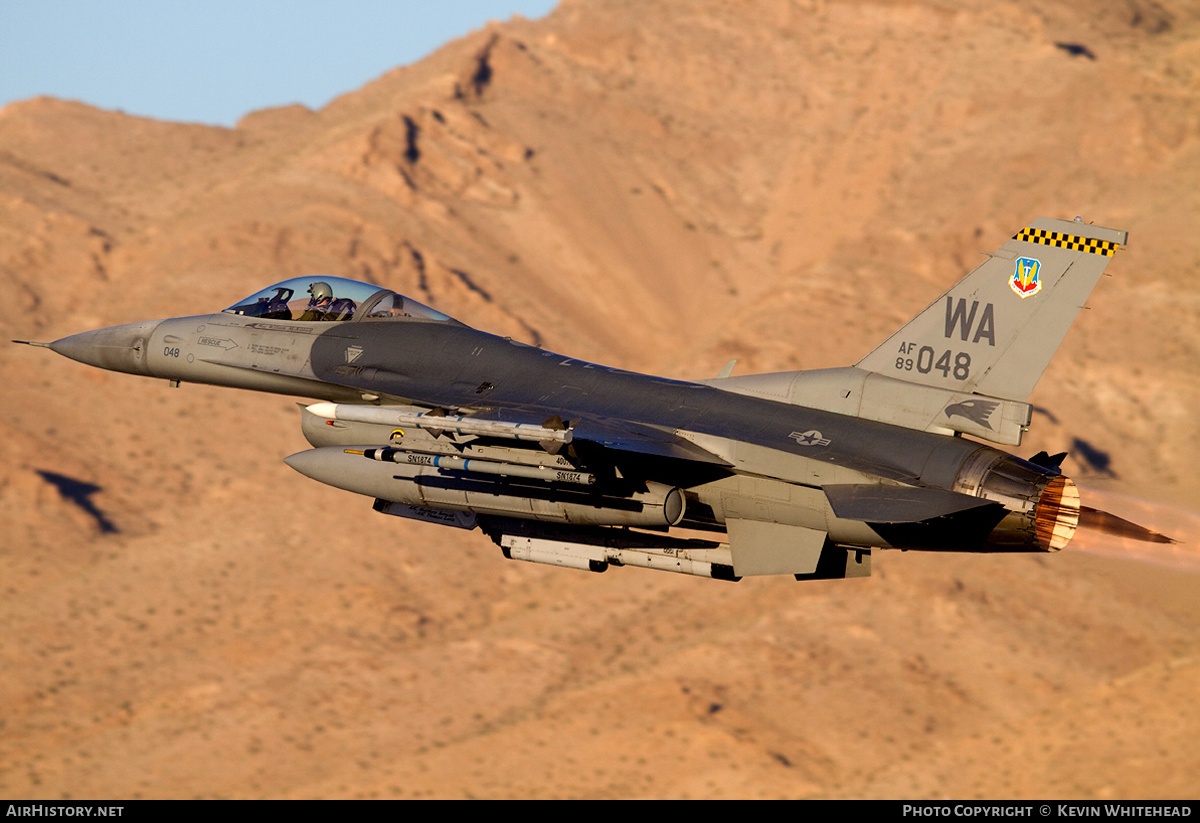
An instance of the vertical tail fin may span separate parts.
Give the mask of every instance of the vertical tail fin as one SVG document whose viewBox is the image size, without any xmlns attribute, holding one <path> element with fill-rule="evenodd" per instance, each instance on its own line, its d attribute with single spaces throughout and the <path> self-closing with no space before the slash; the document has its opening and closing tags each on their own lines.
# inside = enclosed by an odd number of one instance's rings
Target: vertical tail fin
<svg viewBox="0 0 1200 823">
<path fill-rule="evenodd" d="M 1126 241 L 1128 233 L 1074 221 L 1040 218 L 1022 230 L 858 364 L 858 368 L 906 381 L 961 392 L 1022 401 L 1027 399 L 1112 256 Z"/>
</svg>

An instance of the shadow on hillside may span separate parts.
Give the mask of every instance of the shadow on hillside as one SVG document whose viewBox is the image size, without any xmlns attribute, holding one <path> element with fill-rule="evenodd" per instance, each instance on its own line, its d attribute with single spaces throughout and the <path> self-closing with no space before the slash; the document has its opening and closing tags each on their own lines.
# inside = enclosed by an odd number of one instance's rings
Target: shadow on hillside
<svg viewBox="0 0 1200 823">
<path fill-rule="evenodd" d="M 1071 453 L 1084 464 L 1090 470 L 1100 475 L 1113 478 L 1118 477 L 1112 466 L 1112 458 L 1110 454 L 1095 447 L 1087 441 L 1077 437 L 1072 440 Z"/>
<path fill-rule="evenodd" d="M 119 530 L 95 504 L 91 499 L 92 495 L 102 490 L 99 486 L 56 473 L 42 470 L 36 470 L 41 478 L 55 486 L 64 499 L 76 505 L 93 518 L 102 534 L 116 534 Z"/>
</svg>

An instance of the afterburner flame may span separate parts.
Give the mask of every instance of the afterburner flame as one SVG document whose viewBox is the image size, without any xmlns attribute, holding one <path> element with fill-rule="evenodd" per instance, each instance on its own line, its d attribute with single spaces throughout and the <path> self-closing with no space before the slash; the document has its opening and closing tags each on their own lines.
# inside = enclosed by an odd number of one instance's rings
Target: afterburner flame
<svg viewBox="0 0 1200 823">
<path fill-rule="evenodd" d="M 1048 551 L 1058 551 L 1065 547 L 1074 535 L 1080 519 L 1080 497 L 1077 486 L 1068 477 L 1059 476 L 1052 479 L 1044 489 L 1037 503 L 1035 521 L 1036 539 L 1039 546 Z"/>
</svg>

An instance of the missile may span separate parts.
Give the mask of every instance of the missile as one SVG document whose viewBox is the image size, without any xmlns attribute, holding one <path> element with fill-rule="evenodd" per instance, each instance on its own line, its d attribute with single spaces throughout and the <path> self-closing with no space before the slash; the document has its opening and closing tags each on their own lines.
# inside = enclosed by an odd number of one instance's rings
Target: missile
<svg viewBox="0 0 1200 823">
<path fill-rule="evenodd" d="M 435 467 L 444 472 L 456 472 L 525 478 L 550 482 L 589 486 L 595 484 L 595 477 L 592 473 L 557 468 L 472 459 L 455 456 L 422 454 L 404 450 L 388 448 L 371 448 L 362 450 L 344 449 L 345 453 L 359 455 L 381 462 Z"/>
<path fill-rule="evenodd" d="M 320 402 L 308 406 L 306 410 L 318 417 L 329 420 L 375 424 L 396 427 L 413 427 L 435 432 L 452 432 L 457 434 L 498 437 L 516 440 L 534 441 L 543 444 L 553 444 L 557 447 L 572 442 L 573 434 L 569 428 L 557 429 L 539 425 L 480 419 L 463 416 L 443 416 L 399 410 L 394 408 Z"/>
</svg>

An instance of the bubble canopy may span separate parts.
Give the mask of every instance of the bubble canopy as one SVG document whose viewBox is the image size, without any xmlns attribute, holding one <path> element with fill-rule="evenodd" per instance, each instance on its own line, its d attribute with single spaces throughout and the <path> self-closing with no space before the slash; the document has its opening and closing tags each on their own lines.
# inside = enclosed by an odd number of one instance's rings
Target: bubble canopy
<svg viewBox="0 0 1200 823">
<path fill-rule="evenodd" d="M 344 278 L 311 276 L 295 278 L 275 284 L 225 309 L 226 313 L 266 319 L 307 322 L 341 322 L 355 320 L 381 320 L 407 318 L 454 322 L 450 317 L 416 301 L 376 285 Z"/>
</svg>

